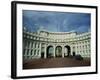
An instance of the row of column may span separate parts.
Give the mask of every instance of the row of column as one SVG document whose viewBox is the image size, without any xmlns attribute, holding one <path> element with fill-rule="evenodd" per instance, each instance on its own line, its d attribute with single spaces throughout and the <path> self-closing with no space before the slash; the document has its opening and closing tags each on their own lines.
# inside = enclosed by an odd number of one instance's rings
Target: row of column
<svg viewBox="0 0 100 80">
<path fill-rule="evenodd" d="M 76 43 L 75 48 L 76 55 L 77 54 L 79 54 L 83 56 L 84 57 L 90 57 L 91 52 L 91 48 L 90 44 L 83 44 L 77 45 Z"/>
<path fill-rule="evenodd" d="M 23 53 L 27 60 L 27 58 L 31 58 L 30 59 L 33 57 L 34 58 L 38 57 L 36 58 L 40 58 L 41 56 L 41 50 L 42 44 L 40 43 L 33 42 L 29 42 L 28 44 L 28 41 L 24 48 L 25 52 L 24 50 L 25 53 Z M 44 58 L 47 58 L 47 45 L 45 43 L 44 48 Z M 55 50 L 57 46 L 54 45 L 53 48 L 54 49 L 53 52 L 54 57 L 56 57 L 56 52 L 55 54 L 56 51 Z M 64 57 L 64 46 L 60 46 L 62 47 L 62 57 Z M 72 50 L 72 46 L 71 49 L 71 55 L 73 51 Z M 39 54 L 36 53 L 39 51 Z M 38 46 L 40 47 L 37 47 Z M 31 53 L 31 51 L 32 51 L 32 52 Z M 35 54 L 35 55 L 34 56 L 34 54 Z"/>
<path fill-rule="evenodd" d="M 39 42 L 31 41 L 26 40 L 25 42 L 24 40 L 23 47 L 23 55 L 24 59 L 29 59 L 36 58 L 40 58 L 41 56 L 41 44 Z"/>
<path fill-rule="evenodd" d="M 42 50 L 41 50 L 41 47 L 44 47 L 44 58 L 47 58 L 47 47 L 48 47 L 47 44 L 44 43 L 44 45 L 42 45 L 42 43 L 38 43 L 38 42 L 31 42 L 31 41 L 26 41 L 26 42 L 24 42 L 24 49 L 25 50 L 23 54 L 24 54 L 25 58 L 29 57 L 29 58 L 41 58 L 41 52 Z M 86 48 L 86 46 L 84 45 L 84 48 L 83 48 L 83 45 L 77 45 L 78 44 L 70 45 L 70 54 L 73 55 L 73 52 L 75 52 L 76 54 L 79 54 L 83 56 L 89 56 L 90 55 L 90 51 L 92 51 L 90 50 L 90 46 L 88 46 L 89 44 L 87 44 L 88 48 Z M 56 45 L 53 45 L 53 56 L 56 57 L 56 51 L 55 50 L 57 46 Z M 64 49 L 65 48 L 64 45 L 61 45 L 62 48 L 62 57 L 64 57 Z M 81 53 L 77 51 L 81 51 Z M 80 46 L 82 47 L 80 48 Z M 87 49 L 87 52 L 86 52 Z M 82 52 L 83 51 L 83 52 Z M 39 52 L 39 53 L 38 53 Z M 38 53 L 38 54 L 37 53 Z"/>
</svg>

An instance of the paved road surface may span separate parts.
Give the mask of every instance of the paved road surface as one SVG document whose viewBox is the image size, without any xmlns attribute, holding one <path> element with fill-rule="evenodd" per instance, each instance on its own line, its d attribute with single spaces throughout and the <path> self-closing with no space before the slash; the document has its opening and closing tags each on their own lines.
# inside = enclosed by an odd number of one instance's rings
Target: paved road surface
<svg viewBox="0 0 100 80">
<path fill-rule="evenodd" d="M 86 66 L 90 66 L 90 59 L 88 58 L 86 58 L 82 60 L 76 60 L 72 58 L 49 58 L 47 59 L 35 59 L 27 61 L 24 61 L 23 65 L 23 69 L 33 69 L 46 68 L 52 68 L 65 67 L 75 67 Z"/>
</svg>

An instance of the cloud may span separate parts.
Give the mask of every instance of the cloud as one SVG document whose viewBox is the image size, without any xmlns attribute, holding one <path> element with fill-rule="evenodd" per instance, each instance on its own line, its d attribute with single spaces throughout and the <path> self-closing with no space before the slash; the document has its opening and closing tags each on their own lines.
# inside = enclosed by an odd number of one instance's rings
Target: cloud
<svg viewBox="0 0 100 80">
<path fill-rule="evenodd" d="M 23 10 L 23 26 L 26 26 L 28 30 L 32 32 L 33 30 L 33 32 L 38 30 L 40 26 L 43 26 L 46 30 L 56 32 L 66 32 L 74 30 L 78 32 L 84 32 L 88 31 L 88 30 L 90 27 L 90 16 L 91 18 L 90 14 L 84 13 L 71 13 L 55 12 L 37 11 L 27 10 Z"/>
<path fill-rule="evenodd" d="M 75 31 L 79 33 L 86 32 L 88 32 L 90 27 L 91 26 L 84 25 L 83 26 L 79 26 Z"/>
</svg>

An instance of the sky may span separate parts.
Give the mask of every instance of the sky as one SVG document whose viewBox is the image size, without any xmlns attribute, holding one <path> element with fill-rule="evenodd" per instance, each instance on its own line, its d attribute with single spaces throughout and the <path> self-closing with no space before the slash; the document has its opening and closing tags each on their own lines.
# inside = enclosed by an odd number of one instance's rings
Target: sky
<svg viewBox="0 0 100 80">
<path fill-rule="evenodd" d="M 45 11 L 41 11 L 27 10 L 23 10 L 23 27 L 25 27 L 27 31 L 31 32 L 35 32 L 40 29 L 42 29 L 53 32 L 68 32 L 73 31 L 79 33 L 86 32 L 90 31 L 91 25 L 91 15 L 88 13 L 83 13 L 67 12 L 57 12 Z"/>
</svg>

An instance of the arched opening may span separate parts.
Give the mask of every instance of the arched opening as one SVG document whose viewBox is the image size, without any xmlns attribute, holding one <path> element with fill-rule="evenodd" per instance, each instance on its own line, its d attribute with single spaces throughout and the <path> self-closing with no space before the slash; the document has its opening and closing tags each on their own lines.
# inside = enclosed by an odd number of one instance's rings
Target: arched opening
<svg viewBox="0 0 100 80">
<path fill-rule="evenodd" d="M 69 47 L 68 45 L 64 47 L 64 56 L 66 57 L 71 55 L 71 51 L 70 46 Z"/>
<path fill-rule="evenodd" d="M 62 57 L 62 47 L 61 46 L 57 46 L 55 50 L 56 57 Z"/>
<path fill-rule="evenodd" d="M 47 58 L 52 58 L 53 56 L 53 50 L 54 52 L 53 46 L 48 46 L 47 49 Z"/>
<path fill-rule="evenodd" d="M 41 58 L 45 58 L 45 44 L 43 42 L 41 45 Z"/>
</svg>

